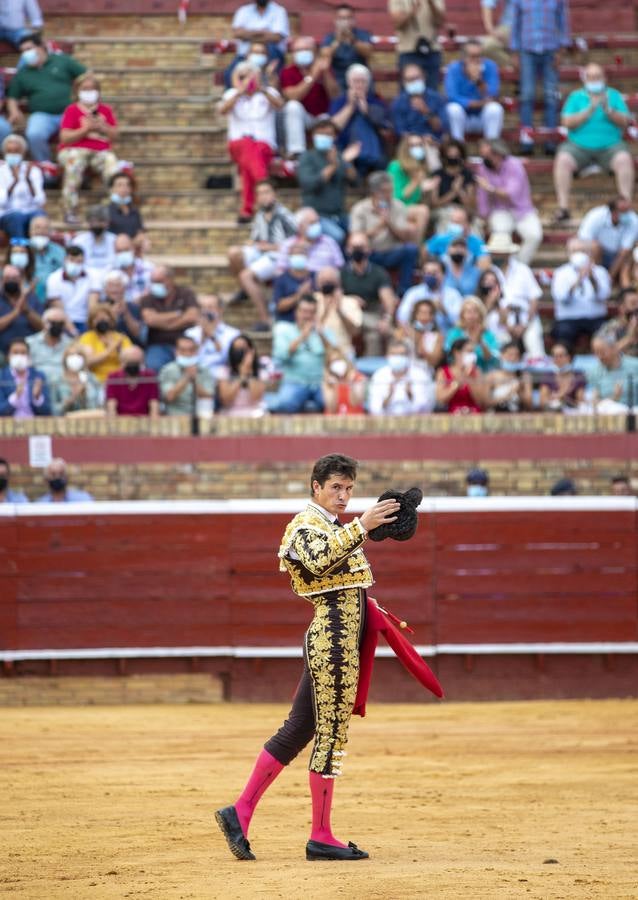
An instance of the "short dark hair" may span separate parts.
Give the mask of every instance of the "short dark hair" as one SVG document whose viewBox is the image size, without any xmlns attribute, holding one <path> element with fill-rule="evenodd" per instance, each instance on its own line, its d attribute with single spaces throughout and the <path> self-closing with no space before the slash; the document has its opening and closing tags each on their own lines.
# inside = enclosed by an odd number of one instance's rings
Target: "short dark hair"
<svg viewBox="0 0 638 900">
<path fill-rule="evenodd" d="M 352 13 L 356 12 L 355 11 L 353 7 L 348 3 L 338 3 L 340 4 L 336 7 L 336 11 L 343 10 L 347 10 Z"/>
<path fill-rule="evenodd" d="M 21 37 L 18 41 L 17 45 L 19 49 L 24 43 L 32 43 L 39 47 L 45 46 L 41 35 L 36 33 L 27 33 Z"/>
<path fill-rule="evenodd" d="M 617 474 L 612 476 L 611 481 L 612 484 L 622 483 L 631 486 L 630 478 L 626 475 L 622 474 Z M 0 464 L 7 461 L 0 459 Z"/>
<path fill-rule="evenodd" d="M 521 339 L 515 339 L 508 342 L 501 347 L 501 354 L 507 350 L 513 348 L 517 349 L 522 356 L 524 355 L 525 349 L 524 345 Z"/>
<path fill-rule="evenodd" d="M 80 257 L 84 258 L 85 254 L 83 248 L 77 245 L 73 245 L 68 246 L 66 250 L 67 255 L 74 257 Z"/>
<path fill-rule="evenodd" d="M 314 305 L 312 306 L 317 307 L 317 300 L 311 293 L 305 293 L 300 296 L 297 306 L 298 305 L 303 302 L 309 305 Z"/>
<path fill-rule="evenodd" d="M 0 457 L 0 466 L 5 466 L 7 470 L 7 472 L 10 472 L 10 464 L 8 460 L 2 457 Z"/>
<path fill-rule="evenodd" d="M 617 304 L 622 304 L 627 296 L 634 295 L 638 294 L 638 288 L 631 286 L 622 289 L 618 294 L 617 299 Z"/>
<path fill-rule="evenodd" d="M 16 337 L 11 340 L 9 344 L 8 351 L 10 351 L 14 346 L 19 345 L 23 346 L 27 348 L 27 352 L 29 352 L 29 346 L 25 338 L 20 337 Z"/>
<path fill-rule="evenodd" d="M 449 353 L 448 355 L 450 360 L 453 360 L 454 354 L 458 352 L 463 349 L 463 347 L 470 343 L 469 338 L 465 337 L 459 337 L 453 341 L 449 349 Z"/>
<path fill-rule="evenodd" d="M 313 484 L 316 480 L 322 488 L 330 475 L 342 475 L 352 480 L 356 480 L 358 463 L 354 458 L 341 454 L 329 454 L 322 457 L 316 461 L 313 467 L 310 479 L 310 495 L 314 495 Z"/>
</svg>

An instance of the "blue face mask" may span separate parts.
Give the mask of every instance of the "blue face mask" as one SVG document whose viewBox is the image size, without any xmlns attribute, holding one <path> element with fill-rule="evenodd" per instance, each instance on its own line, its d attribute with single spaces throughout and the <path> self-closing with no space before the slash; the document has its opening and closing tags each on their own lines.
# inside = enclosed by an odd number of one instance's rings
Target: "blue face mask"
<svg viewBox="0 0 638 900">
<path fill-rule="evenodd" d="M 296 271 L 304 271 L 307 267 L 307 259 L 306 255 L 297 253 L 298 254 L 291 254 L 290 259 L 290 268 Z"/>
<path fill-rule="evenodd" d="M 126 251 L 120 251 L 116 253 L 116 258 L 117 264 L 119 268 L 126 268 L 130 266 L 134 263 L 134 254 L 132 250 L 128 250 Z"/>
<path fill-rule="evenodd" d="M 19 166 L 23 160 L 22 154 L 18 153 L 5 153 L 5 161 L 10 167 L 15 168 Z"/>
<path fill-rule="evenodd" d="M 190 356 L 176 355 L 175 360 L 178 365 L 182 368 L 188 368 L 197 365 L 198 361 L 198 356 L 193 356 L 195 357 Z"/>
<path fill-rule="evenodd" d="M 553 371 L 557 374 L 563 374 L 571 372 L 573 367 L 574 366 L 570 363 L 560 366 L 553 364 Z"/>
<path fill-rule="evenodd" d="M 488 490 L 487 486 L 478 484 L 471 484 L 467 486 L 467 497 L 483 497 L 488 495 Z"/>
<path fill-rule="evenodd" d="M 329 151 L 334 146 L 334 139 L 331 135 L 323 134 L 315 134 L 313 137 L 313 144 L 316 150 L 323 152 Z"/>
<path fill-rule="evenodd" d="M 501 367 L 504 371 L 509 372 L 518 372 L 523 366 L 522 361 L 517 361 L 501 360 Z"/>
<path fill-rule="evenodd" d="M 624 226 L 630 226 L 633 221 L 633 216 L 631 212 L 627 211 L 627 212 L 622 213 L 619 219 L 620 224 Z"/>
<path fill-rule="evenodd" d="M 21 55 L 21 60 L 28 66 L 33 66 L 37 65 L 39 58 L 38 50 L 34 47 L 24 51 Z"/>
<path fill-rule="evenodd" d="M 463 226 L 457 223 L 451 223 L 448 227 L 447 234 L 453 239 L 462 236 L 464 231 Z"/>
<path fill-rule="evenodd" d="M 585 89 L 590 93 L 597 94 L 602 93 L 605 88 L 605 82 L 602 80 L 596 80 L 592 81 L 585 82 Z"/>
<path fill-rule="evenodd" d="M 431 291 L 437 289 L 439 286 L 439 280 L 437 276 L 432 274 L 425 274 L 423 278 L 423 282 L 426 287 Z"/>
<path fill-rule="evenodd" d="M 309 240 L 314 241 L 320 237 L 322 233 L 322 227 L 320 222 L 314 222 L 306 228 L 306 235 Z"/>
<path fill-rule="evenodd" d="M 248 62 L 253 66 L 257 68 L 263 68 L 267 61 L 267 57 L 265 54 L 257 53 L 253 53 L 248 55 Z"/>
<path fill-rule="evenodd" d="M 123 197 L 117 194 L 113 193 L 110 196 L 111 202 L 117 205 L 129 205 L 132 199 L 131 196 L 125 196 Z"/>
<path fill-rule="evenodd" d="M 402 354 L 391 354 L 387 357 L 387 361 L 390 368 L 395 373 L 407 370 L 409 361 L 407 356 Z"/>
<path fill-rule="evenodd" d="M 25 269 L 28 265 L 29 261 L 29 257 L 27 253 L 20 251 L 15 251 L 11 252 L 10 259 L 11 265 L 12 265 L 20 269 Z"/>
<path fill-rule="evenodd" d="M 419 145 L 413 145 L 408 148 L 410 156 L 417 161 L 423 161 L 425 157 L 425 150 L 423 146 Z"/>
<path fill-rule="evenodd" d="M 314 55 L 312 51 L 306 49 L 296 51 L 293 56 L 295 63 L 299 66 L 303 67 L 310 66 L 314 59 Z"/>
<path fill-rule="evenodd" d="M 412 96 L 423 94 L 425 91 L 426 86 L 424 80 L 420 79 L 410 81 L 406 82 L 404 86 L 407 93 Z"/>
<path fill-rule="evenodd" d="M 166 285 L 160 282 L 151 282 L 150 289 L 152 295 L 157 298 L 162 299 L 167 296 L 168 292 Z"/>
<path fill-rule="evenodd" d="M 433 330 L 434 325 L 432 322 L 424 323 L 418 321 L 414 321 L 413 326 L 416 331 L 423 332 L 429 332 Z"/>
</svg>

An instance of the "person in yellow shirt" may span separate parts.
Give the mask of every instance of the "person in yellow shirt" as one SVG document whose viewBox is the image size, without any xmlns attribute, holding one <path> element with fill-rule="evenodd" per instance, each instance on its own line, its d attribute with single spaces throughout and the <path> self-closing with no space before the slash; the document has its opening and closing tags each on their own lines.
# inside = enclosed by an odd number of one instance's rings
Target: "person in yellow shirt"
<svg viewBox="0 0 638 900">
<path fill-rule="evenodd" d="M 88 353 L 87 363 L 90 370 L 100 382 L 104 382 L 110 373 L 121 369 L 120 351 L 132 347 L 132 343 L 128 336 L 115 329 L 115 318 L 110 308 L 100 305 L 91 312 L 88 320 L 89 330 L 81 336 L 78 343 L 87 349 Z"/>
</svg>

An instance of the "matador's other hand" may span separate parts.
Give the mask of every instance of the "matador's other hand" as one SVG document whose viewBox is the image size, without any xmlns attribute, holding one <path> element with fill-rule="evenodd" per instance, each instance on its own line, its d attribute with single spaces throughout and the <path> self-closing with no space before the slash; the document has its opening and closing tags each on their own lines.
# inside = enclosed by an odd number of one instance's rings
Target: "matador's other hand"
<svg viewBox="0 0 638 900">
<path fill-rule="evenodd" d="M 362 514 L 360 521 L 364 528 L 369 531 L 380 525 L 395 521 L 401 505 L 395 500 L 390 499 L 376 503 Z"/>
</svg>

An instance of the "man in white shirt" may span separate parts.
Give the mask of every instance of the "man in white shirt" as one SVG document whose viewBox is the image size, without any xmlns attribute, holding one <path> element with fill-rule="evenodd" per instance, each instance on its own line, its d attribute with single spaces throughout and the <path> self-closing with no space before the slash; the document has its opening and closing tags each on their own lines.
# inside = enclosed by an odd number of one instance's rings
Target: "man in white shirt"
<svg viewBox="0 0 638 900">
<path fill-rule="evenodd" d="M 272 0 L 258 0 L 254 3 L 250 3 L 240 6 L 235 12 L 232 23 L 232 33 L 237 43 L 237 55 L 243 59 L 247 56 L 251 42 L 258 41 L 275 47 L 267 46 L 271 55 L 273 49 L 278 50 L 282 59 L 286 49 L 286 40 L 290 34 L 288 15 L 285 8 Z"/>
<path fill-rule="evenodd" d="M 239 330 L 223 321 L 223 308 L 221 300 L 216 294 L 198 296 L 197 301 L 200 309 L 199 322 L 185 331 L 186 336 L 192 338 L 199 345 L 199 364 L 208 369 L 214 378 L 223 377 L 228 360 L 228 350 L 233 340 L 240 334 Z"/>
<path fill-rule="evenodd" d="M 128 303 L 138 303 L 141 297 L 150 291 L 151 275 L 154 265 L 144 258 L 140 252 L 136 255 L 133 241 L 129 235 L 122 233 L 116 236 L 114 247 L 116 268 L 127 276 L 127 282 L 125 290 L 125 298 Z"/>
<path fill-rule="evenodd" d="M 91 206 L 87 212 L 88 229 L 74 235 L 72 242 L 75 246 L 81 247 L 84 252 L 84 259 L 87 267 L 105 272 L 115 267 L 115 249 L 116 235 L 108 231 L 109 217 L 108 208 L 100 206 Z"/>
<path fill-rule="evenodd" d="M 399 339 L 393 339 L 388 346 L 387 363 L 374 373 L 370 381 L 368 397 L 368 410 L 371 415 L 408 415 L 431 412 L 435 402 L 435 389 L 428 368 L 412 361 L 409 344 Z"/>
<path fill-rule="evenodd" d="M 69 331 L 76 333 L 82 333 L 86 330 L 89 308 L 98 303 L 102 280 L 100 273 L 85 266 L 83 249 L 72 245 L 67 250 L 62 269 L 55 270 L 48 278 L 46 284 L 47 305 L 56 303 L 62 306 L 66 314 Z"/>
<path fill-rule="evenodd" d="M 499 280 L 502 291 L 501 306 L 508 309 L 508 329 L 513 339 L 522 339 L 528 356 L 532 358 L 544 357 L 544 345 L 542 327 L 538 313 L 538 302 L 542 294 L 542 290 L 528 265 L 515 258 L 520 248 L 507 233 L 493 233 L 486 247 L 492 261 L 492 268 Z"/>
<path fill-rule="evenodd" d="M 622 197 L 616 197 L 606 204 L 593 208 L 586 213 L 581 222 L 577 235 L 580 242 L 579 249 L 589 253 L 595 262 L 601 262 L 609 271 L 613 282 L 638 240 L 638 215 L 632 209 L 631 201 Z"/>
<path fill-rule="evenodd" d="M 554 324 L 552 328 L 552 338 L 556 341 L 573 345 L 582 333 L 593 336 L 606 320 L 607 302 L 611 292 L 611 281 L 609 273 L 603 266 L 595 264 L 586 252 L 579 250 L 571 251 L 569 261 L 556 269 L 552 279 L 551 291 L 554 304 Z M 577 242 L 570 242 L 570 248 Z"/>
</svg>

